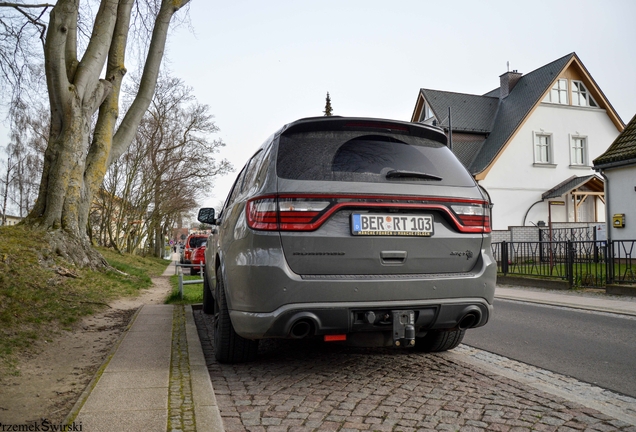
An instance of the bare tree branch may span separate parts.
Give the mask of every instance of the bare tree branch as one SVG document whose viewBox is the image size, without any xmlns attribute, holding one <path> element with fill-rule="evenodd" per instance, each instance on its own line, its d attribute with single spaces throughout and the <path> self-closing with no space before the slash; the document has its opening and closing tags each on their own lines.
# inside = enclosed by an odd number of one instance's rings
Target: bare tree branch
<svg viewBox="0 0 636 432">
<path fill-rule="evenodd" d="M 163 77 L 158 80 L 157 89 L 149 109 L 140 124 L 134 141 L 125 153 L 111 165 L 103 186 L 108 198 L 103 205 L 104 211 L 109 211 L 109 226 L 100 225 L 96 219 L 94 229 L 96 236 L 120 248 L 129 248 L 141 239 L 137 236 L 152 239 L 153 253 L 160 256 L 163 243 L 161 240 L 171 222 L 198 207 L 197 200 L 202 194 L 210 189 L 215 178 L 232 170 L 231 164 L 225 160 L 217 161 L 214 156 L 224 144 L 221 140 L 212 140 L 211 136 L 219 131 L 207 106 L 197 103 L 190 89 L 177 78 Z"/>
<path fill-rule="evenodd" d="M 0 2 L 0 7 L 11 7 L 15 9 L 25 17 L 27 18 L 28 22 L 40 28 L 40 38 L 44 43 L 44 37 L 46 29 L 46 25 L 41 21 L 42 17 L 46 11 L 55 5 L 49 4 L 25 4 L 5 2 Z M 42 8 L 38 15 L 33 15 L 28 13 L 23 9 L 28 9 L 31 8 Z"/>
<path fill-rule="evenodd" d="M 0 2 L 0 7 L 4 7 L 25 8 L 51 8 L 55 5 L 46 3 L 38 4 L 28 4 L 9 2 Z"/>
</svg>

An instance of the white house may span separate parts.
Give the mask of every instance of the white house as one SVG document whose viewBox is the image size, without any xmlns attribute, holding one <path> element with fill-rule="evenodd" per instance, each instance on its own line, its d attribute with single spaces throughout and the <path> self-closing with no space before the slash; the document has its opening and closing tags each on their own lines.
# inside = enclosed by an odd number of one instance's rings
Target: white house
<svg viewBox="0 0 636 432">
<path fill-rule="evenodd" d="M 23 219 L 22 217 L 9 215 L 8 214 L 3 216 L 4 215 L 0 214 L 0 225 L 3 225 L 10 226 L 18 224 Z"/>
<path fill-rule="evenodd" d="M 594 168 L 606 179 L 605 186 L 605 191 L 607 203 L 607 213 L 609 218 L 608 231 L 608 237 L 612 240 L 636 240 L 636 116 L 634 116 L 622 133 L 616 139 L 607 150 L 607 151 L 594 160 Z"/>
<path fill-rule="evenodd" d="M 500 75 L 500 87 L 481 96 L 426 89 L 420 90 L 411 121 L 435 124 L 451 131 L 452 150 L 489 194 L 494 205 L 492 212 L 493 230 L 505 230 L 512 226 L 521 226 L 553 222 L 605 222 L 603 179 L 592 171 L 592 161 L 603 152 L 624 128 L 624 124 L 576 54 L 572 53 L 524 75 L 515 70 Z"/>
</svg>

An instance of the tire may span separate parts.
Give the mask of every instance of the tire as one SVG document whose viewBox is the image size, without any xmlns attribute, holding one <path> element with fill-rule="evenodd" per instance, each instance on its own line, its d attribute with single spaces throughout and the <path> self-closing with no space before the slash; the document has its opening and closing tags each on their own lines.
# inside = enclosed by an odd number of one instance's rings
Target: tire
<svg viewBox="0 0 636 432">
<path fill-rule="evenodd" d="M 203 274 L 203 307 L 202 309 L 204 314 L 214 314 L 214 299 L 211 292 L 209 283 L 204 271 Z"/>
<path fill-rule="evenodd" d="M 258 340 L 252 340 L 241 337 L 235 331 L 231 322 L 228 308 L 222 279 L 218 277 L 215 291 L 216 295 L 216 300 L 214 303 L 214 311 L 215 315 L 214 324 L 214 341 L 213 339 L 215 358 L 221 363 L 228 363 L 232 364 L 252 361 L 256 358 L 258 349 Z"/>
<path fill-rule="evenodd" d="M 198 274 L 198 270 L 195 270 L 194 267 L 190 267 L 190 275 L 193 276 L 197 275 Z"/>
<path fill-rule="evenodd" d="M 465 330 L 455 330 L 451 331 L 431 331 L 421 338 L 416 338 L 415 349 L 422 352 L 440 352 L 450 350 L 458 346 L 461 342 L 465 334 Z"/>
</svg>

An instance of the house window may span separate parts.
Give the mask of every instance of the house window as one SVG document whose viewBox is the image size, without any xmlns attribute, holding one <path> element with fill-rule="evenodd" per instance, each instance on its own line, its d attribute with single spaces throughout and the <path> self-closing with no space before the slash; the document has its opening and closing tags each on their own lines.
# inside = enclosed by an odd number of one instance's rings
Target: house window
<svg viewBox="0 0 636 432">
<path fill-rule="evenodd" d="M 573 136 L 571 139 L 571 165 L 583 166 L 587 165 L 587 137 Z"/>
<path fill-rule="evenodd" d="M 537 164 L 552 164 L 552 136 L 549 134 L 539 133 L 534 134 L 534 162 Z"/>
<path fill-rule="evenodd" d="M 584 82 L 572 80 L 572 105 L 583 106 L 598 107 L 597 103 L 596 103 L 583 83 Z"/>
<path fill-rule="evenodd" d="M 430 106 L 427 102 L 424 102 L 424 105 L 420 119 L 420 121 L 424 121 L 434 117 L 433 111 L 432 110 Z"/>
<path fill-rule="evenodd" d="M 568 104 L 568 83 L 567 79 L 558 79 L 544 100 L 546 102 L 558 104 Z"/>
<path fill-rule="evenodd" d="M 426 119 L 428 119 L 434 117 L 433 111 L 428 103 L 426 103 L 425 106 L 425 113 Z"/>
</svg>

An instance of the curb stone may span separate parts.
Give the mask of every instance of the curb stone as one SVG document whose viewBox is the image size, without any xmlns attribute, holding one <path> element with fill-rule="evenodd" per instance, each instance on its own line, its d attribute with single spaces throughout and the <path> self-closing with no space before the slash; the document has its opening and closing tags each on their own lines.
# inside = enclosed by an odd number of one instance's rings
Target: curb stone
<svg viewBox="0 0 636 432">
<path fill-rule="evenodd" d="M 198 332 L 194 319 L 192 306 L 188 305 L 185 308 L 185 328 L 188 345 L 189 364 L 192 387 L 192 393 L 194 404 L 194 410 L 197 426 L 200 431 L 223 432 L 225 431 L 209 373 L 208 370 Z"/>
<path fill-rule="evenodd" d="M 440 354 L 444 357 L 468 364 L 531 386 L 539 390 L 580 404 L 631 425 L 636 426 L 636 399 L 628 396 L 619 394 L 603 388 L 554 372 L 543 369 L 486 351 L 470 347 L 462 344 L 453 350 Z"/>
</svg>

